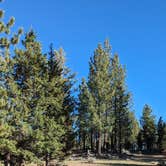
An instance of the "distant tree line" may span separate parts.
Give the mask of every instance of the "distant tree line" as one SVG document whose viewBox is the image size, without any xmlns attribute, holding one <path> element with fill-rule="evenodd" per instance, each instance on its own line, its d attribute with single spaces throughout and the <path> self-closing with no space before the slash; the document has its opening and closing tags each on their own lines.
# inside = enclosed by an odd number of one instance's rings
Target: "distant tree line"
<svg viewBox="0 0 166 166">
<path fill-rule="evenodd" d="M 6 23 L 3 21 L 4 11 L 0 9 L 0 106 L 0 159 L 3 160 L 5 165 L 20 165 L 30 162 L 39 163 L 44 160 L 47 166 L 50 160 L 55 158 L 59 159 L 69 154 L 74 149 L 80 149 L 84 151 L 88 149 L 99 155 L 103 153 L 112 153 L 123 154 L 123 149 L 145 151 L 153 152 L 155 150 L 161 152 L 166 148 L 166 123 L 160 118 L 158 124 L 156 124 L 155 118 L 152 114 L 152 109 L 146 104 L 139 124 L 132 109 L 132 94 L 128 91 L 125 79 L 126 75 L 125 67 L 120 63 L 118 54 L 111 55 L 111 47 L 107 39 L 103 46 L 99 44 L 89 62 L 89 74 L 87 80 L 83 78 L 79 86 L 78 95 L 77 99 L 74 88 L 75 80 L 75 76 L 65 64 L 64 49 L 54 50 L 52 43 L 48 53 L 43 53 L 40 40 L 38 41 L 35 33 L 32 29 L 24 34 L 21 28 L 15 33 L 11 32 L 15 21 L 13 17 Z"/>
</svg>

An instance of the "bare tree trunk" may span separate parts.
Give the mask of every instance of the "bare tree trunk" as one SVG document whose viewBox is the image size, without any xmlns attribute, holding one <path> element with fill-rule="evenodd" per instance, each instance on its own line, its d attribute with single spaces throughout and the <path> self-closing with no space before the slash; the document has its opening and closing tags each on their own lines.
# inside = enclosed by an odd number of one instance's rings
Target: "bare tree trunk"
<svg viewBox="0 0 166 166">
<path fill-rule="evenodd" d="M 99 131 L 98 136 L 98 155 L 101 155 L 101 145 L 102 147 L 101 140 L 101 131 Z"/>
<path fill-rule="evenodd" d="M 122 125 L 120 120 L 119 122 L 119 152 L 121 155 L 122 151 Z M 120 114 L 120 113 L 119 112 L 119 114 Z M 120 115 L 119 116 L 120 118 Z"/>
<path fill-rule="evenodd" d="M 10 166 L 10 157 L 11 159 L 10 153 L 7 153 L 5 156 L 4 165 L 6 166 Z"/>
<path fill-rule="evenodd" d="M 84 132 L 83 137 L 83 149 L 85 152 L 86 148 L 86 136 Z"/>
<path fill-rule="evenodd" d="M 94 151 L 93 142 L 93 129 L 91 129 L 91 151 Z"/>
<path fill-rule="evenodd" d="M 20 158 L 19 165 L 20 166 L 25 166 L 25 162 L 23 158 Z"/>
<path fill-rule="evenodd" d="M 106 150 L 106 132 L 104 132 L 104 136 L 103 149 L 105 153 Z"/>
<path fill-rule="evenodd" d="M 115 124 L 114 131 L 114 150 L 117 154 L 118 150 L 118 143 L 117 138 L 118 134 L 117 130 L 118 126 L 117 121 L 117 105 L 116 101 L 117 101 L 115 96 L 115 102 L 114 100 L 115 104 L 114 102 L 115 116 L 115 122 L 114 126 Z"/>
<path fill-rule="evenodd" d="M 95 152 L 97 155 L 98 147 L 98 135 L 95 131 Z"/>
<path fill-rule="evenodd" d="M 45 157 L 45 166 L 48 166 L 49 164 L 49 157 L 48 152 Z"/>
</svg>

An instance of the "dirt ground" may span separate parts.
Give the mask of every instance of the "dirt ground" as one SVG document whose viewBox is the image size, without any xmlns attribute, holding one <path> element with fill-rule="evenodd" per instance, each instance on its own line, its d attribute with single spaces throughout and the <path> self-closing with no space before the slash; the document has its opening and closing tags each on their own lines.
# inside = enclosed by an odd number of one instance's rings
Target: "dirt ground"
<svg viewBox="0 0 166 166">
<path fill-rule="evenodd" d="M 144 165 L 148 166 L 157 165 L 157 163 L 153 163 L 149 162 L 150 163 L 144 162 L 133 161 L 129 161 L 121 160 L 122 161 L 117 160 L 113 160 L 109 161 L 105 160 L 96 160 L 95 162 L 91 164 L 85 161 L 69 161 L 65 163 L 69 166 L 128 166 L 126 165 L 135 166 L 142 166 L 140 165 L 146 166 Z"/>
<path fill-rule="evenodd" d="M 81 160 L 70 160 L 62 162 L 63 164 L 61 165 L 72 166 L 157 166 L 158 164 L 159 163 L 163 161 L 166 162 L 166 155 L 149 155 L 137 154 L 133 154 L 127 157 L 127 158 L 122 160 L 118 159 L 109 159 L 111 160 L 105 159 L 95 159 L 94 158 L 93 163 L 89 163 L 90 159 L 85 159 L 85 158 Z M 50 164 L 50 166 L 55 166 L 55 161 L 52 161 Z M 37 164 L 29 164 L 25 166 L 37 166 Z"/>
<path fill-rule="evenodd" d="M 125 160 L 98 160 L 100 159 L 94 160 L 94 162 L 93 163 L 89 163 L 88 160 L 69 161 L 67 161 L 64 163 L 68 166 L 149 166 L 158 165 L 158 163 L 162 161 L 166 161 L 166 156 L 164 155 L 145 155 L 139 154 L 141 155 L 136 154 L 135 155 L 131 155 L 133 156 Z"/>
</svg>

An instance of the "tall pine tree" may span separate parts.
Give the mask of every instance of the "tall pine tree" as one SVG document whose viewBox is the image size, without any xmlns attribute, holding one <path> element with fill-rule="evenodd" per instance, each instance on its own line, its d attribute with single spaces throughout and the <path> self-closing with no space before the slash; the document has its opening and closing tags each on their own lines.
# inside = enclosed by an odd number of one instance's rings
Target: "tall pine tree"
<svg viewBox="0 0 166 166">
<path fill-rule="evenodd" d="M 89 140 L 88 142 L 89 136 L 90 131 L 91 133 L 91 115 L 89 109 L 89 95 L 90 95 L 87 84 L 85 80 L 86 79 L 82 79 L 81 85 L 79 87 L 79 93 L 78 100 L 79 98 L 78 109 L 78 118 L 77 123 L 79 135 L 79 141 L 82 146 L 81 146 L 83 149 L 84 150 L 87 148 L 85 147 L 89 145 Z"/>
<path fill-rule="evenodd" d="M 125 71 L 121 64 L 120 64 L 118 55 L 115 55 L 112 61 L 112 66 L 113 82 L 112 86 L 113 86 L 115 91 L 114 94 L 112 101 L 112 108 L 114 120 L 113 124 L 113 128 L 112 137 L 113 135 L 112 142 L 112 148 L 117 152 L 121 153 L 123 148 L 131 131 L 129 130 L 130 122 L 129 116 L 130 98 L 130 93 L 127 91 L 125 83 Z"/>
<path fill-rule="evenodd" d="M 0 9 L 0 35 L 1 33 L 0 42 L 0 95 L 1 93 L 0 103 L 0 153 L 3 159 L 4 159 L 4 163 L 5 165 L 9 165 L 13 156 L 18 156 L 19 152 L 20 154 L 20 149 L 17 148 L 17 144 L 16 135 L 18 127 L 20 127 L 21 123 L 20 119 L 20 115 L 19 111 L 22 107 L 22 103 L 20 101 L 20 92 L 18 89 L 17 85 L 14 81 L 13 76 L 13 65 L 14 63 L 11 54 L 11 52 L 13 49 L 12 45 L 16 45 L 19 41 L 19 37 L 22 33 L 22 29 L 19 29 L 18 32 L 11 37 L 10 33 L 11 31 L 11 27 L 12 27 L 14 23 L 14 19 L 13 17 L 5 24 L 2 19 L 3 19 L 4 11 Z"/>
<path fill-rule="evenodd" d="M 96 140 L 97 146 L 97 152 L 100 156 L 101 152 L 102 146 L 102 135 L 105 131 L 105 126 L 107 118 L 108 117 L 107 112 L 110 107 L 110 99 L 112 95 L 112 90 L 110 84 L 111 73 L 110 72 L 111 63 L 110 62 L 110 46 L 108 42 L 109 41 L 106 41 L 105 46 L 103 49 L 101 45 L 98 45 L 98 48 L 95 50 L 94 55 L 91 59 L 89 64 L 90 66 L 89 77 L 88 84 L 89 90 L 91 94 L 93 99 L 93 103 L 92 104 L 93 106 L 91 110 L 93 128 L 95 128 L 97 141 Z"/>
</svg>

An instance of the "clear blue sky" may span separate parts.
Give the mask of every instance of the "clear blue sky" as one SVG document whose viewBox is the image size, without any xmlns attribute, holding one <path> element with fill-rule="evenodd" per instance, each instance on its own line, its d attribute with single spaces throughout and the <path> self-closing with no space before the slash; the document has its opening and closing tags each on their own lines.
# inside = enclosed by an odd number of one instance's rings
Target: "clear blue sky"
<svg viewBox="0 0 166 166">
<path fill-rule="evenodd" d="M 128 88 L 133 94 L 134 107 L 137 117 L 140 117 L 143 105 L 146 103 L 151 105 L 157 117 L 162 116 L 166 118 L 166 0 L 26 0 L 4 0 L 6 1 L 0 6 L 5 9 L 7 19 L 10 16 L 15 16 L 16 20 L 15 27 L 23 26 L 26 31 L 32 26 L 36 31 L 39 39 L 43 45 L 43 50 L 47 51 L 50 43 L 53 42 L 55 47 L 57 48 L 61 46 L 65 49 L 68 67 L 69 65 L 75 73 L 77 71 L 77 78 L 79 81 L 81 77 L 86 77 L 88 73 L 88 63 L 89 59 L 98 43 L 104 42 L 104 39 L 109 38 L 113 49 L 113 53 L 117 52 L 120 57 L 121 63 L 126 65 L 127 69 L 127 80 Z"/>
</svg>

